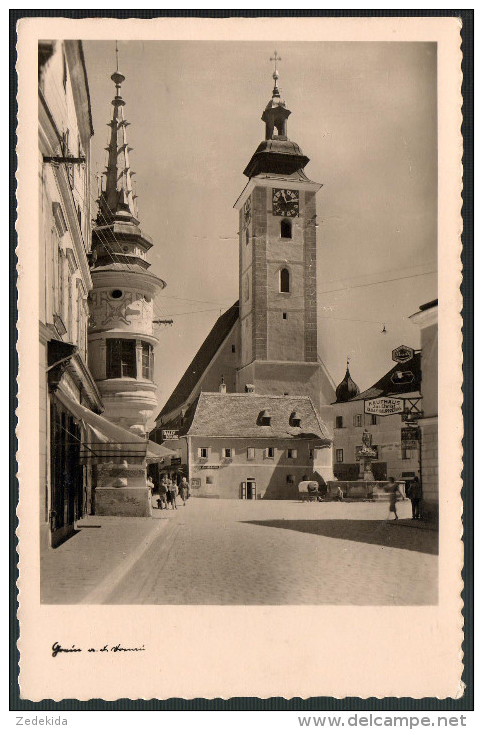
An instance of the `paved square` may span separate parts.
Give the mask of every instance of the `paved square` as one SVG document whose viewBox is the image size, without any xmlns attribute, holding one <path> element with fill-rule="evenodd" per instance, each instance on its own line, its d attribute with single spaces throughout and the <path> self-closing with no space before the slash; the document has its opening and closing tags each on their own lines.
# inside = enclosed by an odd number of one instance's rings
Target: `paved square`
<svg viewBox="0 0 483 730">
<path fill-rule="evenodd" d="M 438 557 L 438 532 L 410 519 L 411 502 L 398 503 L 399 522 L 388 522 L 388 503 L 306 503 L 286 501 L 240 501 L 191 498 L 187 504 L 168 514 L 168 526 L 106 598 L 104 603 L 133 604 L 295 605 L 299 604 L 378 605 L 417 605 L 437 603 Z"/>
</svg>

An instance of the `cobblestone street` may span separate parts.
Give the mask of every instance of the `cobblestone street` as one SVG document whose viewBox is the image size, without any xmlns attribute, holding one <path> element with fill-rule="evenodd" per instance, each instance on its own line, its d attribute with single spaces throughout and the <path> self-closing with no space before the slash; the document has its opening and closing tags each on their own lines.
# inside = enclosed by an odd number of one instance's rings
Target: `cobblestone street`
<svg viewBox="0 0 483 730">
<path fill-rule="evenodd" d="M 129 604 L 292 604 L 420 605 L 437 603 L 438 552 L 438 532 L 410 519 L 410 501 L 398 504 L 399 522 L 388 521 L 388 503 L 305 503 L 286 501 L 201 500 L 193 498 L 173 512 L 159 512 L 156 516 L 169 516 L 168 525 L 113 590 L 103 596 L 102 603 Z"/>
</svg>

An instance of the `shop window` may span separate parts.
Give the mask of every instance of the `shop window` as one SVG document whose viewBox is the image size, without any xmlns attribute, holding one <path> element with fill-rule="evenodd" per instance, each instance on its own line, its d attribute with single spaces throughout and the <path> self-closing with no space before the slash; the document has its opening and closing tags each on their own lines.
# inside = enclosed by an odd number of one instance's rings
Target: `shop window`
<svg viewBox="0 0 483 730">
<path fill-rule="evenodd" d="M 265 458 L 269 459 L 273 459 L 275 454 L 275 450 L 274 447 L 267 447 L 265 450 Z"/>
<path fill-rule="evenodd" d="M 146 379 L 153 380 L 154 354 L 153 346 L 149 343 L 142 341 L 142 377 Z"/>
<path fill-rule="evenodd" d="M 206 447 L 202 447 L 198 448 L 198 457 L 201 458 L 208 458 L 208 453 L 209 449 Z"/>
<path fill-rule="evenodd" d="M 135 340 L 119 339 L 107 339 L 107 347 L 106 378 L 118 378 L 125 377 L 136 378 L 136 344 Z"/>
<path fill-rule="evenodd" d="M 377 425 L 377 415 L 373 414 L 371 414 L 370 421 L 370 425 Z"/>
<path fill-rule="evenodd" d="M 280 293 L 290 293 L 290 274 L 288 269 L 284 268 L 280 270 Z"/>
<path fill-rule="evenodd" d="M 359 427 L 362 426 L 362 414 L 355 414 L 353 420 L 353 424 L 355 427 Z"/>
<path fill-rule="evenodd" d="M 336 449 L 336 462 L 339 463 L 343 463 L 344 459 L 343 449 Z"/>
<path fill-rule="evenodd" d="M 291 221 L 286 220 L 282 220 L 281 223 L 281 238 L 288 239 L 292 239 L 292 225 Z"/>
<path fill-rule="evenodd" d="M 336 416 L 335 423 L 335 428 L 343 428 L 343 417 L 341 416 Z"/>
<path fill-rule="evenodd" d="M 251 447 L 248 447 L 247 450 L 247 460 L 254 460 L 255 458 L 255 448 Z"/>
<path fill-rule="evenodd" d="M 287 452 L 287 458 L 290 459 L 296 459 L 297 457 L 297 449 L 288 449 Z"/>
<path fill-rule="evenodd" d="M 233 453 L 231 448 L 224 448 L 223 451 L 223 457 L 228 459 L 231 458 L 232 458 Z"/>
</svg>

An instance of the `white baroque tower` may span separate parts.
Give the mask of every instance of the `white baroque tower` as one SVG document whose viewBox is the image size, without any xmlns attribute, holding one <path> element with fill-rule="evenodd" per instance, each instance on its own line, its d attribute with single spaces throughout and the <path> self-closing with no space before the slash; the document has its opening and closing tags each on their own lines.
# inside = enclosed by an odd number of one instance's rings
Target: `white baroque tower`
<svg viewBox="0 0 483 730">
<path fill-rule="evenodd" d="M 93 287 L 90 297 L 89 348 L 89 364 L 102 398 L 105 409 L 103 415 L 114 423 L 147 438 L 147 422 L 157 405 L 156 386 L 153 379 L 154 351 L 158 339 L 153 334 L 153 307 L 155 294 L 166 286 L 165 282 L 148 271 L 150 265 L 145 257 L 153 244 L 140 227 L 133 188 L 126 129 L 128 124 L 124 116 L 124 101 L 119 90 L 125 77 L 117 71 L 111 76 L 116 89 L 113 105 L 107 167 L 98 203 L 99 208 L 92 235 L 91 272 Z M 144 516 L 147 509 L 145 467 L 131 463 L 127 454 L 123 469 L 118 466 L 106 464 L 98 467 L 98 488 L 96 492 L 96 514 L 127 514 Z"/>
</svg>

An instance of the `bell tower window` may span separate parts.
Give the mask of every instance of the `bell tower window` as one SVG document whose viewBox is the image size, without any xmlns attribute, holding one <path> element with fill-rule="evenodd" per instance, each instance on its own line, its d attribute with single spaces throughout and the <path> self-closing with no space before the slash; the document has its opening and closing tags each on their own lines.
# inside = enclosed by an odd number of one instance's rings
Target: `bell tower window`
<svg viewBox="0 0 483 730">
<path fill-rule="evenodd" d="M 281 238 L 286 239 L 292 239 L 292 225 L 291 221 L 287 220 L 282 220 L 281 223 L 280 227 L 281 233 Z"/>
<path fill-rule="evenodd" d="M 290 273 L 288 269 L 284 268 L 280 270 L 280 293 L 290 293 Z"/>
</svg>

